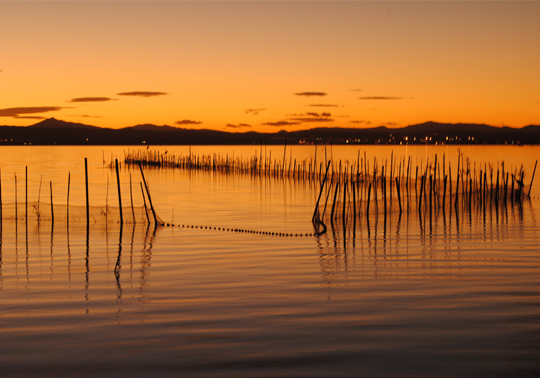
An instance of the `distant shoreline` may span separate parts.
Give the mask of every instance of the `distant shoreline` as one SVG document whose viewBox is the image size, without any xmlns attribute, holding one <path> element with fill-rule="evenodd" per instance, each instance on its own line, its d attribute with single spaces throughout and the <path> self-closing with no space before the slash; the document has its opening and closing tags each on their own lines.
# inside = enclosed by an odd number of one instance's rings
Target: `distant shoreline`
<svg viewBox="0 0 540 378">
<path fill-rule="evenodd" d="M 205 129 L 187 129 L 168 126 L 140 125 L 118 129 L 103 128 L 94 126 L 67 122 L 51 118 L 30 126 L 0 126 L 0 145 L 71 145 L 75 146 L 90 145 L 96 146 L 113 145 L 265 145 L 306 145 L 318 144 L 349 145 L 353 144 L 364 145 L 474 145 L 482 144 L 497 145 L 533 145 L 540 144 L 540 125 L 530 125 L 522 128 L 498 127 L 481 124 L 449 124 L 430 122 L 392 129 L 386 127 L 366 128 L 317 128 L 295 131 L 279 131 L 275 133 L 265 133 L 253 132 L 237 133 Z"/>
</svg>

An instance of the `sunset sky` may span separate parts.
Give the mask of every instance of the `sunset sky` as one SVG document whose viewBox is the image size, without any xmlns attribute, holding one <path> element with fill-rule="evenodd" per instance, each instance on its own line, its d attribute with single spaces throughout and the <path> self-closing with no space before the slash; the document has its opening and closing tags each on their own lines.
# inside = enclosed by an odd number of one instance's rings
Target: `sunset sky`
<svg viewBox="0 0 540 378">
<path fill-rule="evenodd" d="M 456 2 L 318 1 L 160 2 L 0 1 L 0 125 L 30 125 L 49 117 L 104 127 L 119 128 L 143 123 L 233 131 L 288 131 L 318 127 L 400 127 L 428 121 L 481 123 L 519 127 L 540 122 L 540 2 Z"/>
</svg>

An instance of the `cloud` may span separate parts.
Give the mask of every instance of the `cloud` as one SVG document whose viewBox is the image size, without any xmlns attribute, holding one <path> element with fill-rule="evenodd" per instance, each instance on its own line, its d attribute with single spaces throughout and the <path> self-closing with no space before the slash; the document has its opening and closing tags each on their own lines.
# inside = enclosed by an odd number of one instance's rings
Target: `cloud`
<svg viewBox="0 0 540 378">
<path fill-rule="evenodd" d="M 312 117 L 307 117 L 303 118 L 291 118 L 291 120 L 304 123 L 307 122 L 333 122 L 333 119 L 329 118 L 325 118 L 319 117 L 320 118 Z"/>
<path fill-rule="evenodd" d="M 301 124 L 298 122 L 282 121 L 279 121 L 275 122 L 267 122 L 263 123 L 263 126 L 273 126 L 277 127 L 282 126 L 292 126 Z"/>
<path fill-rule="evenodd" d="M 299 114 L 295 113 L 286 115 L 288 117 L 330 117 L 331 115 L 330 113 L 326 112 L 321 113 L 313 112 L 309 112 L 305 113 L 301 113 Z"/>
<path fill-rule="evenodd" d="M 180 125 L 198 125 L 203 123 L 199 121 L 196 121 L 184 119 L 185 120 L 175 122 L 175 124 Z"/>
<path fill-rule="evenodd" d="M 90 118 L 104 118 L 103 116 L 99 116 L 85 115 L 71 115 L 68 117 L 73 117 Z"/>
<path fill-rule="evenodd" d="M 48 106 L 46 107 L 22 107 L 12 108 L 0 109 L 0 117 L 12 117 L 16 118 L 23 114 L 31 114 L 49 112 L 54 111 L 58 111 L 64 109 L 63 107 L 56 107 Z"/>
<path fill-rule="evenodd" d="M 287 118 L 297 124 L 301 123 L 316 122 L 333 122 L 333 119 L 330 118 L 331 114 L 327 112 L 320 113 L 316 112 L 309 112 L 305 113 L 301 113 L 299 114 L 295 113 L 286 115 Z"/>
<path fill-rule="evenodd" d="M 226 128 L 248 128 L 252 127 L 251 125 L 242 123 L 243 124 L 236 125 L 228 123 L 225 127 Z"/>
<path fill-rule="evenodd" d="M 82 97 L 78 98 L 74 98 L 69 101 L 69 102 L 73 103 L 88 102 L 101 102 L 112 101 L 113 99 L 106 97 Z"/>
<path fill-rule="evenodd" d="M 263 125 L 270 126 L 278 127 L 283 126 L 289 126 L 301 124 L 298 122 L 280 121 L 276 121 L 278 122 L 269 122 L 263 123 Z"/>
<path fill-rule="evenodd" d="M 318 97 L 320 97 L 328 95 L 326 94 L 328 93 L 320 92 L 298 92 L 300 93 L 295 93 L 296 96 L 314 97 L 320 96 Z"/>
<path fill-rule="evenodd" d="M 260 111 L 261 112 L 267 109 L 261 108 L 257 109 L 246 109 L 245 112 L 246 114 L 257 115 L 258 115 Z"/>
<path fill-rule="evenodd" d="M 351 91 L 356 92 L 364 91 L 361 89 L 351 89 Z"/>
<path fill-rule="evenodd" d="M 160 92 L 140 91 L 135 91 L 133 92 L 126 92 L 118 93 L 117 95 L 122 96 L 126 96 L 145 97 L 151 97 L 163 95 L 168 95 L 168 93 Z"/>
<path fill-rule="evenodd" d="M 330 117 L 333 115 L 329 113 L 321 113 L 323 114 L 316 113 L 310 112 L 312 113 L 306 113 L 307 116 L 315 117 L 319 118 L 317 117 Z"/>
<path fill-rule="evenodd" d="M 396 127 L 400 124 L 393 122 L 386 122 L 388 123 L 383 123 L 379 125 L 381 126 Z"/>
<path fill-rule="evenodd" d="M 307 106 L 311 107 L 338 107 L 338 105 L 332 104 L 312 104 Z"/>
<path fill-rule="evenodd" d="M 404 98 L 402 97 L 383 96 L 369 96 L 365 97 L 361 97 L 358 99 L 363 100 L 400 100 Z"/>
<path fill-rule="evenodd" d="M 371 125 L 371 121 L 357 120 L 352 120 L 351 123 L 356 124 L 360 124 Z"/>
<path fill-rule="evenodd" d="M 12 118 L 21 119 L 30 119 L 41 120 L 46 119 L 46 117 L 36 116 L 16 116 Z"/>
</svg>

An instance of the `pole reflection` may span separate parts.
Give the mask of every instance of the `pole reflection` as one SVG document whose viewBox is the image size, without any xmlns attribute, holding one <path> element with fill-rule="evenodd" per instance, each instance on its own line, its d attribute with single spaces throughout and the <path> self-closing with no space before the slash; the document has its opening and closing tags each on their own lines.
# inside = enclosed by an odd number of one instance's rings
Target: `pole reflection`
<svg viewBox="0 0 540 378">
<path fill-rule="evenodd" d="M 45 222 L 41 221 L 34 226 L 22 227 L 17 223 L 27 221 L 21 219 L 14 222 L 4 222 L 0 230 L 0 291 L 6 287 L 17 288 L 20 284 L 19 259 L 19 249 L 24 248 L 25 252 L 24 258 L 25 270 L 22 288 L 29 290 L 41 290 L 44 285 L 50 284 L 64 286 L 69 292 L 70 299 L 79 296 L 85 303 L 98 299 L 104 284 L 107 288 L 107 276 L 112 272 L 117 293 L 117 300 L 121 300 L 125 292 L 124 284 L 137 287 L 138 294 L 142 296 L 148 279 L 155 239 L 161 227 L 143 223 L 122 225 L 104 228 L 98 225 L 66 225 L 66 227 L 56 227 L 52 222 L 49 227 L 43 227 Z M 107 254 L 109 237 L 116 238 L 118 234 L 116 261 L 114 268 L 109 267 Z M 140 245 L 140 269 L 134 263 L 134 250 L 138 249 Z M 128 229 L 131 236 L 128 241 L 124 241 L 124 234 Z M 92 305 L 88 304 L 85 312 L 89 315 Z M 128 261 L 124 255 L 125 251 L 129 251 Z M 19 234 L 24 232 L 24 241 Z"/>
<path fill-rule="evenodd" d="M 395 275 L 409 275 L 412 269 L 417 276 L 419 268 L 423 276 L 433 278 L 460 271 L 460 261 L 468 260 L 470 264 L 484 264 L 483 253 L 487 253 L 489 248 L 504 242 L 525 238 L 527 230 L 523 225 L 530 219 L 536 224 L 536 217 L 533 202 L 528 200 L 512 201 L 504 201 L 503 195 L 485 195 L 487 197 L 465 196 L 463 201 L 454 202 L 446 207 L 435 201 L 430 204 L 429 199 L 420 207 L 410 207 L 410 211 L 388 211 L 381 214 L 382 222 L 377 211 L 359 218 L 359 223 L 352 221 L 347 223 L 331 222 L 328 233 L 318 238 L 319 260 L 322 284 L 326 286 L 336 285 L 347 277 L 349 271 L 361 268 L 363 275 L 371 273 L 374 278 L 391 277 Z M 360 267 L 356 266 L 356 253 L 361 255 Z M 430 188 L 427 192 L 434 191 L 437 188 Z M 364 264 L 370 261 L 371 268 Z M 373 216 L 374 222 L 370 221 Z"/>
</svg>

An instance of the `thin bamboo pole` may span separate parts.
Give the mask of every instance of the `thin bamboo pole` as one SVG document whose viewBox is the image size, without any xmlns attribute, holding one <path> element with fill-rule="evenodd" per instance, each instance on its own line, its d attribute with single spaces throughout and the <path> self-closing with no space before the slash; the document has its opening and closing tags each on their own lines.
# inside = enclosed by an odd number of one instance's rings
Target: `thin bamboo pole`
<svg viewBox="0 0 540 378">
<path fill-rule="evenodd" d="M 396 186 L 398 199 L 400 214 L 402 213 L 401 197 L 399 181 L 397 177 L 395 178 L 396 184 Z"/>
<path fill-rule="evenodd" d="M 28 168 L 26 165 L 25 170 L 25 216 L 27 220 L 28 218 Z"/>
<path fill-rule="evenodd" d="M 1 182 L 1 169 L 0 172 L 0 229 L 2 225 L 3 213 L 2 197 Z"/>
<path fill-rule="evenodd" d="M 328 162 L 326 172 L 323 180 L 318 198 L 314 212 L 312 218 L 312 223 L 319 209 L 319 205 L 320 201 L 323 191 L 325 184 L 327 180 L 327 177 L 331 162 Z"/>
<path fill-rule="evenodd" d="M 528 193 L 528 197 L 530 198 L 531 191 L 534 178 L 538 160 L 536 160 L 535 165 L 532 176 L 530 185 Z"/>
<path fill-rule="evenodd" d="M 130 172 L 130 194 L 131 206 L 132 214 L 133 224 L 136 224 L 135 214 L 134 210 L 133 199 L 132 182 L 132 177 Z"/>
<path fill-rule="evenodd" d="M 88 172 L 87 159 L 85 156 L 85 174 L 86 194 L 86 213 L 87 227 L 89 224 L 89 198 L 88 179 Z"/>
<path fill-rule="evenodd" d="M 123 212 L 122 208 L 121 191 L 120 179 L 119 172 L 118 161 L 119 160 L 115 159 L 115 164 L 117 180 L 118 196 L 119 206 L 120 220 L 120 224 L 123 224 Z"/>
<path fill-rule="evenodd" d="M 143 184 L 140 182 L 141 191 L 143 199 L 143 202 L 145 211 L 146 219 L 147 217 L 147 222 L 150 223 L 149 215 L 148 214 L 148 210 L 146 202 L 146 199 L 143 187 Z"/>
<path fill-rule="evenodd" d="M 54 214 L 53 199 L 52 182 L 51 180 L 50 182 L 50 193 L 51 211 L 51 220 L 53 226 L 54 224 Z"/>
<path fill-rule="evenodd" d="M 68 172 L 68 176 L 67 193 L 67 198 L 66 205 L 67 203 L 66 210 L 67 222 L 69 225 L 69 207 L 70 189 L 70 172 Z"/>
<path fill-rule="evenodd" d="M 140 170 L 143 180 L 144 186 L 146 190 L 146 194 L 147 194 L 151 210 L 154 218 L 156 228 L 159 224 L 152 202 L 150 194 L 148 188 L 145 178 L 142 168 L 142 167 L 139 163 Z"/>
</svg>

